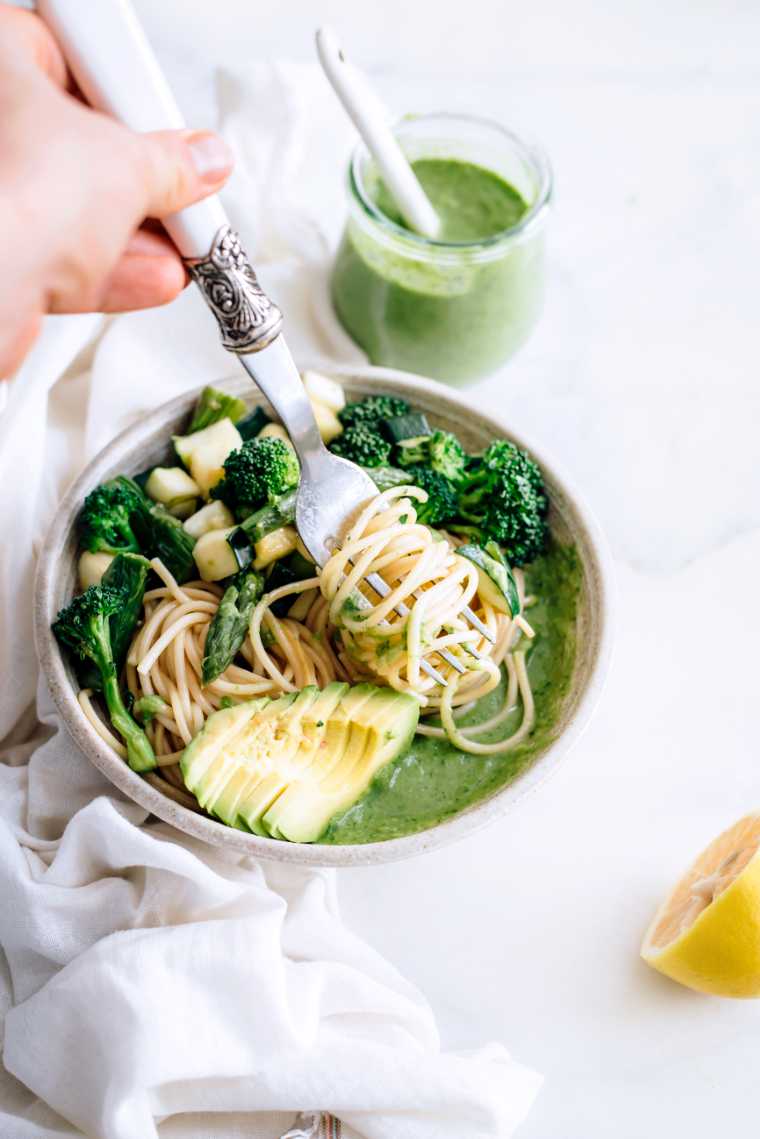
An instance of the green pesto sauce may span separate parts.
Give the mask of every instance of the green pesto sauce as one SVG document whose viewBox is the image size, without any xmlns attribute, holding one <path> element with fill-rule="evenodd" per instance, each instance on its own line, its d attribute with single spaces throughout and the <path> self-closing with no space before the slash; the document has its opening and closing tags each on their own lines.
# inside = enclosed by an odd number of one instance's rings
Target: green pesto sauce
<svg viewBox="0 0 760 1139">
<path fill-rule="evenodd" d="M 516 225 L 527 210 L 527 204 L 517 190 L 497 174 L 481 166 L 460 160 L 435 158 L 417 160 L 411 166 L 440 219 L 441 228 L 438 240 L 455 243 L 471 243 L 480 241 Z M 403 227 L 404 221 L 384 183 L 380 179 L 374 194 L 375 203 L 389 219 Z"/>
<path fill-rule="evenodd" d="M 484 259 L 477 243 L 514 228 L 530 207 L 518 190 L 496 173 L 480 165 L 451 158 L 424 158 L 411 163 L 442 222 L 441 245 L 423 244 L 412 235 L 397 234 L 390 242 L 379 223 L 350 220 L 337 254 L 331 281 L 333 304 L 342 323 L 375 364 L 398 367 L 455 382 L 487 374 L 509 357 L 525 340 L 537 318 L 543 296 L 543 239 L 541 230 L 497 248 L 494 256 Z M 384 215 L 403 228 L 403 221 L 381 179 L 367 175 L 366 189 Z"/>
<path fill-rule="evenodd" d="M 529 738 L 512 751 L 481 757 L 463 753 L 446 741 L 417 736 L 407 753 L 381 770 L 363 796 L 350 808 L 334 817 L 319 842 L 327 844 L 363 843 L 386 840 L 427 829 L 494 793 L 515 778 L 554 737 L 559 711 L 568 692 L 575 658 L 575 628 L 581 569 L 575 548 L 554 545 L 526 570 L 526 590 L 539 599 L 525 614 L 537 634 L 527 660 L 536 708 L 536 724 Z M 476 707 L 460 721 L 463 725 L 479 723 L 495 714 L 503 704 L 504 680 L 501 687 L 479 701 Z M 508 737 L 518 728 L 522 712 L 518 708 L 504 723 L 477 738 L 484 743 Z"/>
</svg>

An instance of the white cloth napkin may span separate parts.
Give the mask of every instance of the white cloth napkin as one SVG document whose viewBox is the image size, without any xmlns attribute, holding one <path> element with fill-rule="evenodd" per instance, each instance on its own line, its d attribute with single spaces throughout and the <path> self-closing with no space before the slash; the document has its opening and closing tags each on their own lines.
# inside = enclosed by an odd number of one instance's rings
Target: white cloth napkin
<svg viewBox="0 0 760 1139">
<path fill-rule="evenodd" d="M 33 557 L 63 486 L 114 433 L 166 398 L 234 371 L 199 297 L 190 289 L 169 308 L 106 320 L 97 316 L 50 320 L 42 340 L 11 387 L 0 420 L 0 507 L 4 539 L 0 551 L 0 887 L 0 1017 L 5 1012 L 0 1083 L 0 1134 L 5 1139 L 55 1139 L 82 1134 L 103 1139 L 275 1138 L 288 1128 L 297 1109 L 330 1110 L 346 1123 L 346 1135 L 378 1139 L 483 1139 L 511 1135 L 533 1101 L 541 1079 L 494 1044 L 467 1055 L 441 1052 L 432 1012 L 421 995 L 340 921 L 334 873 L 263 864 L 195 842 L 164 825 L 151 822 L 97 773 L 63 733 L 43 685 L 37 695 L 30 612 Z M 322 302 L 329 235 L 317 218 L 339 218 L 340 202 L 328 203 L 350 135 L 312 70 L 279 65 L 240 79 L 219 76 L 223 127 L 241 159 L 227 205 L 263 269 L 263 279 L 287 312 L 289 338 L 297 353 L 345 359 L 349 350 Z M 269 131 L 254 130 L 261 108 L 279 107 L 280 119 Z"/>
</svg>

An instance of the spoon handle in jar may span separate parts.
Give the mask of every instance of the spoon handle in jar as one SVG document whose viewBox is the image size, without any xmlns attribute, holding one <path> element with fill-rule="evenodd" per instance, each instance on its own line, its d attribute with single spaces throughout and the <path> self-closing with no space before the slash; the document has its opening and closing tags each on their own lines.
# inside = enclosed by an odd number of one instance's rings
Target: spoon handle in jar
<svg viewBox="0 0 760 1139">
<path fill-rule="evenodd" d="M 317 50 L 322 67 L 336 94 L 359 132 L 376 163 L 395 202 L 410 229 L 429 238 L 437 238 L 440 228 L 440 220 L 386 120 L 384 112 L 366 79 L 358 69 L 347 61 L 334 33 L 323 26 L 316 34 Z"/>
</svg>

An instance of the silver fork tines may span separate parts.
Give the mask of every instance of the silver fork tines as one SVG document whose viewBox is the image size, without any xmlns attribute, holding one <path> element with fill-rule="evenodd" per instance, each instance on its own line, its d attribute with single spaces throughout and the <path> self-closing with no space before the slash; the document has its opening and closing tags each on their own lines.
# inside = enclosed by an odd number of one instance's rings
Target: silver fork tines
<svg viewBox="0 0 760 1139">
<path fill-rule="evenodd" d="M 387 597 L 391 591 L 385 580 L 376 573 L 368 573 L 365 578 L 369 585 L 382 597 Z M 493 644 L 495 639 L 487 628 L 472 611 L 469 606 L 461 611 L 476 629 Z M 467 670 L 460 660 L 446 649 L 439 649 L 435 651 L 458 672 L 463 675 Z M 410 610 L 404 602 L 399 602 L 394 608 L 395 612 L 401 616 L 409 616 Z M 477 659 L 482 659 L 481 654 L 471 645 L 464 643 L 464 647 L 468 653 Z"/>
<path fill-rule="evenodd" d="M 420 669 L 440 686 L 445 687 L 447 682 L 444 676 L 432 665 L 425 659 L 420 660 Z M 375 577 L 381 585 L 381 587 L 389 591 L 385 582 L 375 574 L 369 574 L 364 580 L 377 592 L 382 596 L 388 595 L 382 593 L 382 589 L 378 589 L 372 583 L 371 578 Z M 371 608 L 371 602 L 358 588 L 354 592 L 358 605 L 362 608 Z M 385 620 L 380 623 L 385 626 L 390 624 Z"/>
</svg>

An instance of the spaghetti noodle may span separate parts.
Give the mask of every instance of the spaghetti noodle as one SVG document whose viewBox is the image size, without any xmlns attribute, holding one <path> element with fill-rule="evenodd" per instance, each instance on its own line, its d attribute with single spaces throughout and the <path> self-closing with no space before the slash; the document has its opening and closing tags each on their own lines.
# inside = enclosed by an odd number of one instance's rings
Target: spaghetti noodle
<svg viewBox="0 0 760 1139">
<path fill-rule="evenodd" d="M 500 612 L 479 595 L 477 567 L 456 553 L 457 539 L 418 523 L 414 503 L 426 500 L 425 491 L 406 485 L 379 494 L 360 510 L 340 545 L 322 569 L 310 578 L 266 592 L 254 609 L 247 634 L 235 661 L 209 685 L 201 681 L 206 637 L 224 591 L 217 585 L 195 580 L 181 587 L 158 559 L 151 563 L 162 584 L 144 594 L 143 620 L 130 646 L 126 666 L 126 684 L 135 699 L 156 695 L 165 703 L 145 727 L 160 765 L 150 779 L 182 803 L 191 803 L 180 774 L 178 759 L 211 713 L 228 703 L 296 691 L 310 684 L 322 688 L 333 680 L 372 681 L 415 695 L 421 706 L 420 734 L 447 738 L 464 753 L 485 754 L 509 751 L 525 739 L 534 724 L 534 705 L 525 661 L 526 643 L 534 634 L 525 619 Z M 461 727 L 456 719 L 501 683 L 503 665 L 507 676 L 503 708 L 494 716 L 476 726 Z M 124 749 L 102 722 L 86 689 L 80 693 L 80 705 L 99 734 L 119 753 Z M 476 737 L 503 724 L 520 707 L 521 723 L 507 739 L 481 743 Z M 494 637 L 494 644 L 465 620 L 462 611 L 469 605 Z M 385 598 L 374 593 L 365 581 L 370 573 L 379 573 L 391 590 Z M 294 599 L 286 616 L 277 616 L 271 606 L 287 598 Z M 422 669 L 425 660 L 446 680 L 443 688 Z M 440 656 L 445 649 L 460 663 L 461 673 Z M 524 581 L 519 571 L 515 574 L 520 598 L 524 603 Z"/>
</svg>

